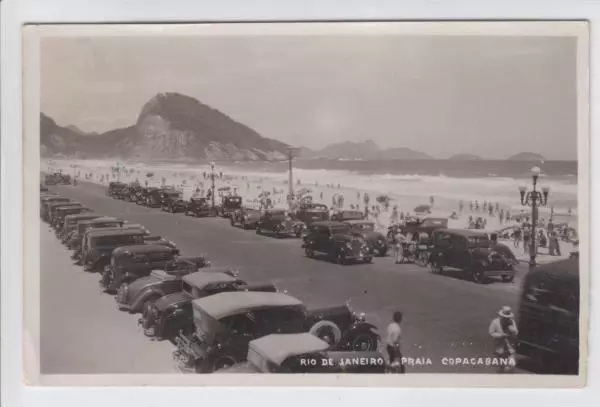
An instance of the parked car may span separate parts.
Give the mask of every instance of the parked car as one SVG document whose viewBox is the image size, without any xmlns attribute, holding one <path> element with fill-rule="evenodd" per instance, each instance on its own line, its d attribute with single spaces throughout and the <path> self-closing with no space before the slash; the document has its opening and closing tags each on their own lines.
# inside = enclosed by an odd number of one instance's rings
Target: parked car
<svg viewBox="0 0 600 407">
<path fill-rule="evenodd" d="M 579 258 L 575 256 L 568 259 L 550 263 L 537 267 L 525 276 L 518 315 L 518 324 L 519 330 L 516 351 L 519 356 L 518 361 L 518 367 L 535 373 L 561 375 L 575 375 L 579 373 L 580 346 L 579 333 L 580 303 L 580 285 Z"/>
<path fill-rule="evenodd" d="M 55 223 L 56 209 L 60 208 L 75 207 L 83 207 L 82 203 L 71 201 L 69 202 L 64 202 L 52 203 L 48 205 L 47 221 L 52 227 Z"/>
<path fill-rule="evenodd" d="M 47 185 L 69 185 L 72 183 L 71 176 L 66 174 L 59 173 L 57 172 L 58 173 L 46 174 L 45 177 L 45 182 L 43 182 Z"/>
<path fill-rule="evenodd" d="M 193 299 L 201 298 L 223 292 L 236 291 L 255 291 L 274 292 L 278 289 L 271 283 L 266 283 L 251 285 L 242 280 L 237 278 L 237 272 L 227 267 L 210 267 L 182 277 L 182 290 L 162 297 L 142 310 L 142 316 L 138 322 L 142 327 L 146 336 L 174 340 L 180 330 L 188 331 L 192 329 L 191 319 L 192 315 L 191 303 Z"/>
<path fill-rule="evenodd" d="M 350 226 L 346 223 L 331 221 L 324 222 L 316 222 L 310 225 L 307 233 L 304 237 L 302 246 L 307 257 L 314 257 L 317 252 L 322 253 L 339 264 L 346 264 L 351 261 L 357 261 L 367 263 L 372 262 L 373 253 L 371 248 L 366 241 L 361 235 L 354 232 Z"/>
<path fill-rule="evenodd" d="M 386 256 L 388 249 L 388 245 L 386 237 L 382 234 L 375 231 L 375 226 L 374 222 L 366 220 L 348 220 L 343 222 L 344 223 L 350 226 L 351 230 L 355 233 L 359 234 L 366 241 L 373 253 L 376 253 L 380 256 Z"/>
<path fill-rule="evenodd" d="M 48 221 L 48 209 L 49 205 L 56 203 L 64 203 L 71 202 L 71 199 L 63 197 L 57 196 L 43 196 L 40 200 L 40 216 L 44 221 Z"/>
<path fill-rule="evenodd" d="M 211 206 L 207 198 L 203 197 L 192 197 L 188 202 L 186 207 L 185 214 L 197 217 L 207 217 L 212 215 Z"/>
<path fill-rule="evenodd" d="M 308 332 L 324 340 L 330 344 L 331 349 L 343 351 L 358 350 L 377 350 L 379 338 L 374 326 L 366 322 L 362 316 L 357 316 L 346 306 L 313 310 L 309 311 L 298 299 L 284 293 L 246 292 L 228 292 L 192 300 L 193 331 L 182 331 L 176 338 L 177 349 L 174 354 L 175 358 L 186 367 L 193 367 L 198 372 L 208 373 L 246 360 L 249 342 L 255 339 L 274 333 L 295 333 Z"/>
<path fill-rule="evenodd" d="M 448 218 L 444 217 L 434 217 L 426 214 L 422 219 L 414 218 L 410 219 L 401 225 L 393 225 L 388 228 L 388 237 L 391 237 L 392 234 L 399 229 L 403 234 L 412 236 L 414 241 L 418 240 L 420 234 L 425 233 L 431 238 L 432 233 L 434 230 L 446 228 L 448 227 Z"/>
<path fill-rule="evenodd" d="M 158 193 L 159 188 L 155 187 L 144 187 L 139 193 L 138 198 L 136 202 L 137 204 L 151 207 L 154 206 L 160 206 L 159 197 L 159 191 Z"/>
<path fill-rule="evenodd" d="M 77 228 L 79 222 L 95 219 L 102 217 L 102 215 L 96 214 L 92 212 L 86 212 L 84 213 L 67 215 L 64 220 L 62 228 L 60 230 L 59 237 L 64 245 L 68 238 Z"/>
<path fill-rule="evenodd" d="M 49 190 L 47 186 L 43 184 L 40 183 L 40 191 L 41 193 L 46 192 L 50 191 Z"/>
<path fill-rule="evenodd" d="M 230 221 L 232 226 L 240 225 L 244 229 L 256 229 L 260 220 L 261 216 L 261 212 L 259 209 L 248 207 L 242 207 L 231 214 Z"/>
<path fill-rule="evenodd" d="M 234 211 L 240 209 L 242 205 L 242 196 L 232 195 L 234 196 L 223 196 L 221 204 L 219 207 L 219 215 L 222 217 L 230 217 Z"/>
<path fill-rule="evenodd" d="M 187 210 L 187 202 L 181 197 L 183 196 L 182 192 L 174 190 L 163 190 L 161 193 L 161 210 L 171 212 L 171 213 L 184 212 Z"/>
<path fill-rule="evenodd" d="M 71 215 L 87 213 L 93 212 L 91 208 L 80 206 L 62 206 L 55 208 L 53 217 L 51 225 L 56 231 L 57 235 L 61 232 L 64 222 L 66 216 Z"/>
<path fill-rule="evenodd" d="M 204 255 L 197 257 L 179 257 L 171 261 L 166 263 L 164 269 L 153 269 L 148 276 L 139 278 L 131 283 L 126 290 L 118 292 L 116 299 L 119 309 L 128 311 L 132 313 L 140 312 L 151 305 L 157 300 L 162 297 L 182 290 L 182 277 L 195 272 L 204 267 L 210 267 L 210 263 Z"/>
<path fill-rule="evenodd" d="M 307 226 L 315 222 L 321 221 L 325 221 L 329 220 L 329 208 L 323 204 L 313 203 L 301 205 L 298 210 L 294 214 L 294 219 L 297 221 L 302 223 L 303 230 L 305 230 Z"/>
<path fill-rule="evenodd" d="M 273 234 L 278 237 L 289 236 L 300 237 L 303 229 L 301 223 L 293 220 L 286 210 L 280 209 L 270 209 L 263 212 L 257 223 L 256 230 L 257 235 L 266 232 L 266 233 Z"/>
<path fill-rule="evenodd" d="M 144 230 L 140 229 L 126 229 L 120 228 L 110 229 L 106 229 L 90 230 L 86 232 L 82 240 L 81 260 L 80 262 L 84 267 L 86 271 L 95 271 L 100 272 L 104 270 L 105 266 L 109 265 L 113 250 L 121 246 L 140 245 L 145 245 L 143 237 L 148 233 Z"/>
<path fill-rule="evenodd" d="M 170 247 L 165 245 L 147 244 L 138 244 L 130 246 L 121 246 L 114 249 L 111 254 L 110 263 L 105 265 L 102 271 L 102 275 L 101 284 L 107 293 L 114 294 L 118 292 L 120 296 L 125 295 L 129 285 L 139 278 L 149 275 L 153 269 L 164 268 L 166 264 L 173 261 L 180 253 L 179 249 Z"/>
<path fill-rule="evenodd" d="M 81 248 L 82 239 L 86 230 L 100 228 L 115 228 L 123 225 L 125 221 L 112 217 L 101 216 L 101 217 L 85 221 L 79 221 L 76 228 L 66 237 L 65 242 L 68 248 L 76 251 Z"/>
<path fill-rule="evenodd" d="M 309 333 L 293 333 L 291 334 L 272 334 L 250 341 L 248 348 L 247 361 L 218 370 L 218 373 L 387 373 L 387 362 L 381 353 L 377 351 L 335 351 L 329 350 L 329 343 Z"/>
<path fill-rule="evenodd" d="M 121 182 L 109 182 L 108 188 L 106 191 L 106 195 L 112 197 L 117 198 L 121 191 L 126 190 L 128 186 L 125 183 Z"/>
<path fill-rule="evenodd" d="M 491 242 L 487 234 L 473 230 L 453 229 L 438 229 L 433 232 L 430 262 L 432 273 L 443 274 L 446 267 L 456 268 L 468 274 L 475 282 L 484 283 L 491 277 L 499 277 L 505 282 L 513 282 L 515 274 L 514 266 L 518 263 L 512 254 L 511 258 L 506 255 L 506 250 L 511 251 L 504 245 L 498 245 Z"/>
<path fill-rule="evenodd" d="M 352 220 L 361 220 L 365 219 L 365 213 L 361 211 L 355 210 L 343 210 L 335 212 L 331 217 L 332 222 L 333 221 L 337 221 L 342 222 Z"/>
</svg>

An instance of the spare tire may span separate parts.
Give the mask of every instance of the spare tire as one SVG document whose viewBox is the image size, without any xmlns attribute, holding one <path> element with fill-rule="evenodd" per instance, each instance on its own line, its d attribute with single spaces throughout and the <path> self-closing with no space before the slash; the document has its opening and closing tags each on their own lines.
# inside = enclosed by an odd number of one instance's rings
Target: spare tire
<svg viewBox="0 0 600 407">
<path fill-rule="evenodd" d="M 341 331 L 338 326 L 334 323 L 330 321 L 325 320 L 321 320 L 312 326 L 309 331 L 310 334 L 324 340 L 330 344 L 330 347 L 334 347 L 338 345 L 341 339 Z"/>
</svg>

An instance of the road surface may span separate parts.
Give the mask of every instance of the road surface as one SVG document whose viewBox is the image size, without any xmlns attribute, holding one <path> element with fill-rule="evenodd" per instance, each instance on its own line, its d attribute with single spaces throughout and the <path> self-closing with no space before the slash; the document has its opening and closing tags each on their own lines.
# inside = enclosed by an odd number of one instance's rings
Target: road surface
<svg viewBox="0 0 600 407">
<path fill-rule="evenodd" d="M 488 357 L 491 353 L 491 339 L 487 332 L 490 321 L 503 305 L 517 306 L 521 280 L 526 271 L 525 266 L 520 266 L 514 283 L 495 282 L 481 286 L 457 275 L 436 275 L 416 265 L 396 265 L 391 257 L 375 258 L 373 264 L 343 266 L 305 257 L 299 239 L 277 239 L 230 226 L 228 220 L 217 218 L 194 218 L 179 214 L 172 214 L 107 197 L 103 186 L 81 182 L 76 186 L 59 186 L 50 188 L 59 194 L 79 201 L 99 213 L 142 224 L 154 235 L 162 235 L 175 242 L 184 255 L 207 254 L 213 265 L 230 265 L 240 270 L 240 277 L 250 282 L 272 281 L 311 307 L 343 304 L 350 299 L 353 309 L 367 314 L 367 320 L 376 325 L 383 334 L 393 312 L 399 309 L 404 313 L 402 351 L 405 357 L 429 359 L 431 364 L 406 368 L 408 372 L 437 373 L 494 373 L 494 368 L 479 366 L 451 366 L 441 358 L 457 358 Z M 166 373 L 174 371 L 171 356 L 172 346 L 165 342 L 153 342 L 144 337 L 135 324 L 137 317 L 117 310 L 113 298 L 101 292 L 98 286 L 98 275 L 85 273 L 81 268 L 72 264 L 69 253 L 46 229 L 47 225 L 42 223 L 41 340 L 43 373 Z"/>
</svg>

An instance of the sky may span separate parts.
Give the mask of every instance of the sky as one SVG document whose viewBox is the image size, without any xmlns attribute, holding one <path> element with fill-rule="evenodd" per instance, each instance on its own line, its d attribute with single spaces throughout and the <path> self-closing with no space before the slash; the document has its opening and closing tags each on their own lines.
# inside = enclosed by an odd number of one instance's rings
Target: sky
<svg viewBox="0 0 600 407">
<path fill-rule="evenodd" d="M 576 159 L 577 148 L 575 39 L 567 37 L 447 36 L 372 35 L 368 36 L 329 35 L 164 36 L 79 37 L 43 38 L 41 44 L 41 111 L 63 126 L 74 125 L 87 132 L 102 132 L 134 124 L 145 102 L 158 93 L 176 92 L 192 96 L 270 138 L 294 145 L 318 149 L 335 142 L 374 140 L 381 148 L 408 147 L 442 158 L 463 152 L 493 159 L 502 159 L 522 151 L 537 152 L 549 159 Z"/>
</svg>

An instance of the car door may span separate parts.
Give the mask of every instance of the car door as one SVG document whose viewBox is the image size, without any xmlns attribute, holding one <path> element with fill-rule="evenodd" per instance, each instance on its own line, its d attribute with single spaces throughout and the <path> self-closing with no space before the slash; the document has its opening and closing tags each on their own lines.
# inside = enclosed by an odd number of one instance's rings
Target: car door
<svg viewBox="0 0 600 407">
<path fill-rule="evenodd" d="M 450 235 L 450 247 L 447 258 L 448 264 L 449 266 L 457 268 L 462 269 L 466 267 L 469 259 L 469 254 L 467 250 L 467 242 L 465 236 L 454 235 Z"/>
</svg>

